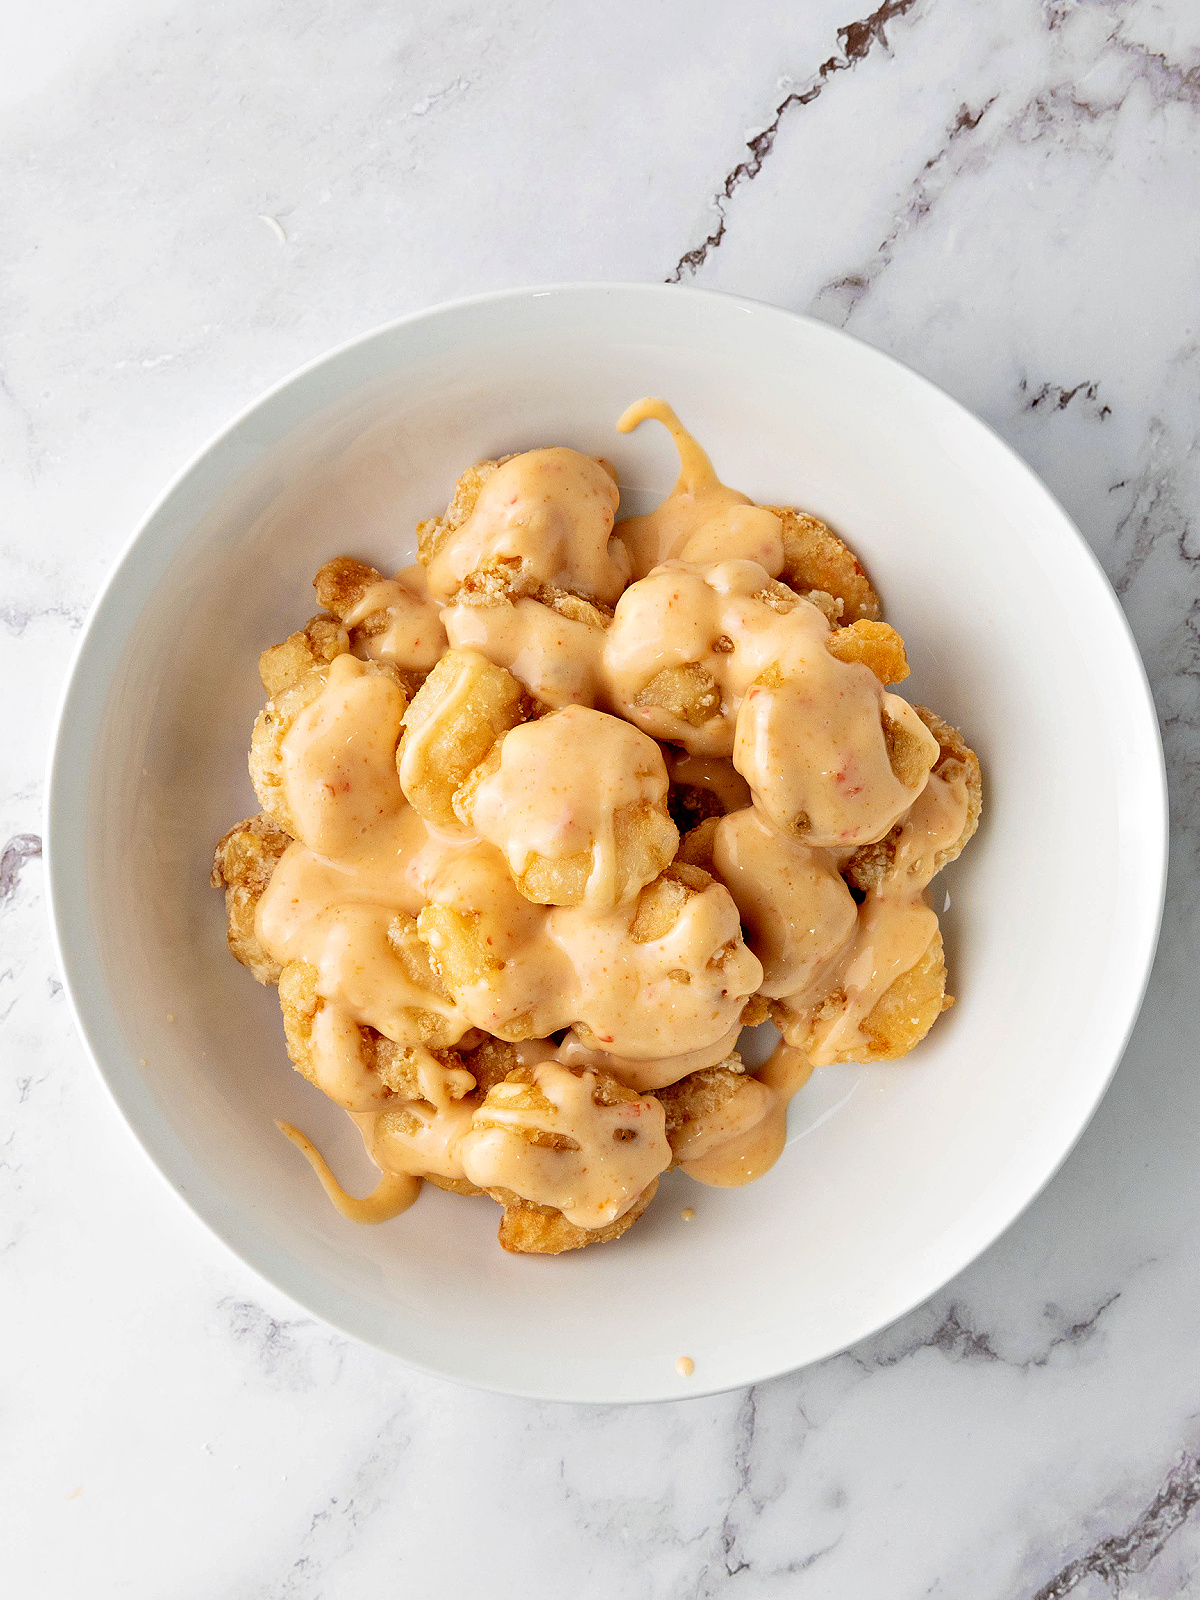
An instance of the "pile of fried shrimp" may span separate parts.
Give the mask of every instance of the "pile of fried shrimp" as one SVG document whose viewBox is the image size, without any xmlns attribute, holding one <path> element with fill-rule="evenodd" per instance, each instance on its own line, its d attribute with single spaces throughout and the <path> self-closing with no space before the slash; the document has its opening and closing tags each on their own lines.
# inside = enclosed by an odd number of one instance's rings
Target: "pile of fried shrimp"
<svg viewBox="0 0 1200 1600">
<path fill-rule="evenodd" d="M 652 418 L 670 428 L 682 460 L 679 482 L 654 513 L 618 521 L 617 471 L 605 460 L 555 445 L 477 463 L 460 476 L 444 512 L 417 525 L 418 562 L 391 577 L 348 554 L 327 561 L 313 579 L 320 611 L 258 661 L 267 701 L 254 726 L 248 766 L 261 810 L 228 831 L 216 847 L 211 882 L 225 892 L 229 949 L 260 984 L 277 986 L 288 1055 L 298 1071 L 351 1115 L 381 1176 L 375 1212 L 349 1199 L 299 1135 L 333 1199 L 358 1220 L 382 1220 L 411 1203 L 422 1183 L 500 1203 L 499 1243 L 510 1252 L 551 1254 L 621 1237 L 649 1206 L 663 1172 L 677 1167 L 704 1184 L 735 1185 L 762 1175 L 783 1148 L 787 1101 L 814 1068 L 838 1062 L 884 1063 L 908 1055 L 953 1001 L 929 883 L 970 841 L 981 812 L 980 764 L 956 728 L 895 692 L 909 674 L 905 648 L 856 554 L 823 520 L 790 506 L 761 506 L 725 485 L 665 402 L 646 400 L 626 412 L 622 432 Z M 781 1038 L 765 1068 L 749 1069 L 737 1050 L 740 1029 L 771 1021 Z"/>
</svg>

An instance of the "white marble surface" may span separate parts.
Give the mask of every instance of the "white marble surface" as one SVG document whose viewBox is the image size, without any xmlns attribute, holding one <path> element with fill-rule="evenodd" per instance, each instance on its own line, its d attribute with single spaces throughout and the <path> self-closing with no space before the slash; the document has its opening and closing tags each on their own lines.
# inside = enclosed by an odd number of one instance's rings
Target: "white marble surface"
<svg viewBox="0 0 1200 1600">
<path fill-rule="evenodd" d="M 791 0 L 428 4 L 45 0 L 10 12 L 0 71 L 0 670 L 5 687 L 0 769 L 0 1213 L 3 1565 L 13 1595 L 317 1599 L 366 1595 L 851 1597 L 1088 1600 L 1200 1595 L 1200 1226 L 1197 929 L 1200 616 L 1200 11 L 1193 0 L 893 0 Z M 1120 592 L 1154 681 L 1171 770 L 1175 852 L 1163 942 L 1141 1022 L 1102 1110 L 1049 1190 L 983 1259 L 902 1324 L 821 1366 L 737 1395 L 644 1409 L 576 1409 L 496 1399 L 420 1378 L 312 1322 L 242 1269 L 171 1197 L 124 1129 L 71 1031 L 45 929 L 36 835 L 50 718 L 79 624 L 112 558 L 170 475 L 232 412 L 303 360 L 395 314 L 465 293 L 528 281 L 618 277 L 696 281 L 815 312 L 912 363 L 981 414 L 1024 454 L 1074 514 Z M 1063 862 L 1063 893 L 1087 862 Z"/>
</svg>

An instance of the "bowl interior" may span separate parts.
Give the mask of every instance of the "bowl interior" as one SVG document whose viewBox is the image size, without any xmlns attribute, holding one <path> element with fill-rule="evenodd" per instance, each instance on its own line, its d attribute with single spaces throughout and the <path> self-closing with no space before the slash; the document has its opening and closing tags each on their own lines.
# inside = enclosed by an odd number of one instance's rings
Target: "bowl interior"
<svg viewBox="0 0 1200 1600">
<path fill-rule="evenodd" d="M 86 1038 L 125 1114 L 171 1184 L 248 1262 L 318 1315 L 424 1368 L 494 1388 L 552 1398 L 655 1399 L 742 1384 L 843 1348 L 931 1293 L 997 1235 L 1054 1171 L 1100 1097 L 1136 1012 L 1157 929 L 1164 851 L 1162 760 L 1141 666 L 1112 593 L 1070 522 L 1030 472 L 991 433 L 928 383 L 839 333 L 772 309 L 695 291 L 597 287 L 495 297 L 420 316 L 380 332 L 300 374 L 232 426 L 181 479 L 135 540 L 93 616 L 65 702 L 53 771 L 49 826 L 53 904 L 68 982 Z M 245 766 L 250 727 L 262 700 L 256 656 L 315 611 L 310 576 L 331 555 L 350 551 L 389 571 L 412 559 L 414 522 L 440 508 L 465 463 L 543 443 L 566 443 L 616 462 L 625 509 L 644 510 L 673 483 L 676 462 L 664 431 L 651 424 L 624 438 L 612 426 L 623 408 L 642 393 L 664 394 L 710 452 L 722 477 L 761 501 L 796 503 L 829 520 L 866 562 L 914 665 L 904 692 L 962 728 L 985 767 L 985 820 L 969 852 L 933 885 L 957 1004 L 910 1059 L 892 1066 L 823 1068 L 794 1104 L 789 1149 L 767 1178 L 744 1190 L 703 1189 L 677 1174 L 621 1245 L 549 1259 L 507 1257 L 495 1243 L 496 1207 L 427 1190 L 411 1212 L 380 1228 L 359 1228 L 338 1217 L 273 1121 L 282 1116 L 310 1132 L 349 1187 L 368 1188 L 372 1171 L 347 1120 L 289 1068 L 274 991 L 259 988 L 225 951 L 222 898 L 207 885 L 213 843 L 231 823 L 257 809 Z M 674 1372 L 679 1354 L 697 1362 L 687 1386 Z"/>
</svg>

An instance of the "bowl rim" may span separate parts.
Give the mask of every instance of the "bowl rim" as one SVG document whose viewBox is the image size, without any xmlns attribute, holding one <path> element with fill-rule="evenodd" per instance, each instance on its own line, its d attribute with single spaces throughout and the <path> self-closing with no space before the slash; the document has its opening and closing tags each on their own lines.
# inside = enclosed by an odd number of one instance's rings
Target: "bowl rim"
<svg viewBox="0 0 1200 1600">
<path fill-rule="evenodd" d="M 856 335 L 814 317 L 765 301 L 704 287 L 631 280 L 582 280 L 520 286 L 456 298 L 391 319 L 325 350 L 291 370 L 241 408 L 191 454 L 154 499 L 118 552 L 88 609 L 62 682 L 52 720 L 42 808 L 43 849 L 49 926 L 70 1013 L 86 1053 L 128 1132 L 161 1180 L 193 1217 L 249 1270 L 309 1316 L 422 1374 L 487 1392 L 559 1404 L 652 1404 L 699 1399 L 744 1388 L 812 1366 L 893 1325 L 943 1288 L 985 1252 L 1023 1215 L 1060 1171 L 1090 1123 L 1119 1066 L 1144 1003 L 1161 932 L 1169 856 L 1169 798 L 1161 730 L 1149 680 L 1132 628 L 1099 558 L 1075 522 L 1043 480 L 996 429 L 915 368 Z M 1039 1173 L 1018 1206 L 956 1253 L 952 1270 L 931 1287 L 923 1282 L 904 1303 L 845 1342 L 796 1363 L 773 1363 L 733 1382 L 689 1387 L 688 1392 L 614 1399 L 608 1394 L 551 1394 L 521 1385 L 505 1386 L 421 1362 L 316 1308 L 264 1264 L 252 1260 L 219 1219 L 189 1197 L 156 1148 L 153 1132 L 129 1105 L 105 1063 L 98 1022 L 85 999 L 85 965 L 94 960 L 86 882 L 73 872 L 70 844 L 71 804 L 69 766 L 77 768 L 66 735 L 83 664 L 110 602 L 148 531 L 224 441 L 310 373 L 401 329 L 485 305 L 547 298 L 629 296 L 655 298 L 673 297 L 727 306 L 805 326 L 852 342 L 930 392 L 985 433 L 1017 475 L 1025 478 L 1053 507 L 1101 583 L 1098 591 L 1127 647 L 1154 754 L 1153 773 L 1147 773 L 1146 815 L 1155 812 L 1153 837 L 1142 840 L 1157 887 L 1124 1032 L 1113 1042 L 1106 1070 L 1097 1076 L 1091 1099 L 1078 1107 L 1078 1125 L 1057 1156 Z M 136 616 L 122 632 L 126 642 L 137 622 Z"/>
</svg>

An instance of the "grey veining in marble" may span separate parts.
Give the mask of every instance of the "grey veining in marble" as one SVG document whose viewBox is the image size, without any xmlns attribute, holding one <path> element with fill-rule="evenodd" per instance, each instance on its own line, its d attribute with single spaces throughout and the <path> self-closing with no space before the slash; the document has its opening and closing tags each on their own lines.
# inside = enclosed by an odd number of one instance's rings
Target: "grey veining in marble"
<svg viewBox="0 0 1200 1600">
<path fill-rule="evenodd" d="M 400 4 L 48 0 L 18 18 L 0 63 L 0 680 L 5 686 L 0 768 L 0 1237 L 4 1567 L 14 1594 L 308 1600 L 386 1593 L 607 1596 L 1141 1600 L 1200 1594 L 1200 1161 L 1200 991 L 1196 969 L 1200 740 L 1200 11 L 1192 0 L 883 0 L 721 5 L 714 0 Z M 1113 1088 L 1061 1174 L 1005 1237 L 931 1303 L 846 1355 L 740 1395 L 644 1409 L 574 1409 L 497 1399 L 423 1379 L 307 1319 L 249 1275 L 170 1197 L 111 1108 L 72 1031 L 45 931 L 39 858 L 41 779 L 58 688 L 85 610 L 131 527 L 186 458 L 259 390 L 331 345 L 405 311 L 465 293 L 535 280 L 622 277 L 700 283 L 768 299 L 828 319 L 914 365 L 983 416 L 1032 463 L 1077 520 L 1119 592 L 1153 680 L 1170 767 L 1174 858 L 1163 938 L 1145 1009 Z M 1063 893 L 1087 862 L 1062 862 Z"/>
</svg>

